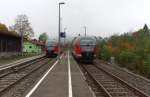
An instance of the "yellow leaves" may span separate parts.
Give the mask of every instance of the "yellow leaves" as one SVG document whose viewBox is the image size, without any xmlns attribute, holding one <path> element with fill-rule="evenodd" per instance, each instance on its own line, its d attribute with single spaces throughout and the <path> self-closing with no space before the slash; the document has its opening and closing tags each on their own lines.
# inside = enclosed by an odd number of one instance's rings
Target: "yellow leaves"
<svg viewBox="0 0 150 97">
<path fill-rule="evenodd" d="M 2 31 L 7 32 L 8 30 L 7 26 L 4 24 L 0 23 L 0 31 Z"/>
<path fill-rule="evenodd" d="M 131 50 L 133 51 L 135 48 L 136 47 L 134 43 L 130 41 L 126 41 L 122 40 L 123 41 L 118 41 L 116 45 L 112 45 L 114 44 L 110 41 L 106 44 L 106 48 L 110 51 L 112 55 L 118 54 L 119 52 L 126 49 Z"/>
<path fill-rule="evenodd" d="M 149 48 L 145 48 L 144 51 L 145 53 L 150 54 L 150 49 Z"/>
<path fill-rule="evenodd" d="M 134 45 L 128 42 L 122 42 L 120 45 L 121 48 L 124 49 L 132 49 L 133 50 L 134 49 Z"/>
<path fill-rule="evenodd" d="M 14 30 L 9 28 L 9 31 L 6 25 L 1 23 L 0 24 L 0 33 L 7 34 L 8 35 L 19 36 L 17 32 Z"/>
</svg>

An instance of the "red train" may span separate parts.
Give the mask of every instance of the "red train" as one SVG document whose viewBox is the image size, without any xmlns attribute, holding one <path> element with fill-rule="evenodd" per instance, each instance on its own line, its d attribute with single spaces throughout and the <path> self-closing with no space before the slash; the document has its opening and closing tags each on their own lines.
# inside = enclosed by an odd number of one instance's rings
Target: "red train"
<svg viewBox="0 0 150 97">
<path fill-rule="evenodd" d="M 94 37 L 88 37 L 84 36 L 86 37 L 77 37 L 73 40 L 72 45 L 72 53 L 75 58 L 76 60 L 77 58 L 77 61 L 94 62 L 92 61 L 95 59 L 96 55 L 96 38 Z"/>
<path fill-rule="evenodd" d="M 54 57 L 58 56 L 60 48 L 59 50 L 59 47 L 58 42 L 54 41 L 48 41 L 46 44 L 46 56 L 49 57 Z"/>
</svg>

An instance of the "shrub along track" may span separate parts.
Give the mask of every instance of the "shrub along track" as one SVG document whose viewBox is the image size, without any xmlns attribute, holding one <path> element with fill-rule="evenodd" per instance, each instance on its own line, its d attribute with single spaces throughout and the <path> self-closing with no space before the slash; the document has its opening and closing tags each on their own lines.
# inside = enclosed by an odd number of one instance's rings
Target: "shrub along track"
<svg viewBox="0 0 150 97">
<path fill-rule="evenodd" d="M 55 61 L 55 59 L 51 61 L 51 59 L 45 58 L 40 58 L 42 59 L 38 59 L 31 62 L 31 61 L 25 64 L 22 64 L 5 69 L 0 71 L 1 72 L 0 77 L 0 97 L 22 97 L 22 96 L 27 89 L 43 74 L 51 65 L 51 63 Z"/>
<path fill-rule="evenodd" d="M 127 82 L 129 84 L 135 87 L 149 95 L 150 95 L 150 80 L 135 74 L 130 72 L 125 69 L 123 69 L 118 66 L 114 64 L 113 66 L 113 64 L 109 64 L 104 61 L 98 60 L 96 60 L 96 66 L 100 67 L 119 77 L 123 80 Z"/>
<path fill-rule="evenodd" d="M 108 71 L 93 64 L 80 64 L 80 66 L 84 72 L 85 75 L 89 84 L 95 93 L 96 97 L 149 97 L 149 96 L 138 89 L 137 88 L 130 85 L 126 82 L 123 80 L 112 74 Z M 88 79 L 87 77 L 88 75 Z"/>
</svg>

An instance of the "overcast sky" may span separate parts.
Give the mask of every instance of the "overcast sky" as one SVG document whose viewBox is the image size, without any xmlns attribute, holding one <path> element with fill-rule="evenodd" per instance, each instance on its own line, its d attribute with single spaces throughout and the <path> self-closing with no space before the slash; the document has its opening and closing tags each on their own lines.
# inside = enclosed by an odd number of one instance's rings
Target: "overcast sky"
<svg viewBox="0 0 150 97">
<path fill-rule="evenodd" d="M 103 37 L 109 36 L 115 33 L 121 33 L 130 31 L 134 31 L 142 27 L 146 22 L 149 27 L 150 25 L 150 0 L 63 0 L 66 3 L 65 5 L 61 6 L 61 12 L 62 22 L 63 28 L 67 26 L 67 36 L 75 36 L 79 34 L 79 32 L 82 36 L 84 34 L 84 30 L 83 26 L 87 26 L 87 34 L 90 35 L 102 36 Z M 26 14 L 29 18 L 31 24 L 35 32 L 35 37 L 37 37 L 43 32 L 47 32 L 50 37 L 57 37 L 58 33 L 58 4 L 61 0 L 0 0 L 1 1 L 0 10 L 0 22 L 4 23 L 8 26 L 14 24 L 14 20 L 18 14 Z"/>
</svg>

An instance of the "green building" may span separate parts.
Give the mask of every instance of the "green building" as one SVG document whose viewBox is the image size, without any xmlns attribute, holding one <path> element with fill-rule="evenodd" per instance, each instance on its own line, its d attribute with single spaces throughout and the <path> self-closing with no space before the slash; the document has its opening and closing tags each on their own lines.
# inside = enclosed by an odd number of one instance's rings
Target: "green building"
<svg viewBox="0 0 150 97">
<path fill-rule="evenodd" d="M 38 54 L 42 53 L 42 52 L 44 48 L 44 43 L 40 42 L 36 40 L 26 40 L 25 42 L 24 40 L 23 47 L 23 52 L 26 53 L 33 53 Z"/>
</svg>

